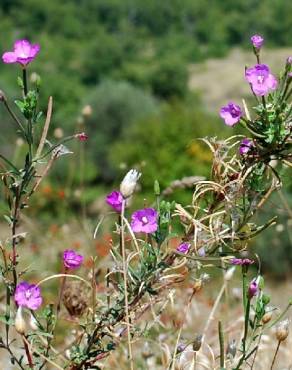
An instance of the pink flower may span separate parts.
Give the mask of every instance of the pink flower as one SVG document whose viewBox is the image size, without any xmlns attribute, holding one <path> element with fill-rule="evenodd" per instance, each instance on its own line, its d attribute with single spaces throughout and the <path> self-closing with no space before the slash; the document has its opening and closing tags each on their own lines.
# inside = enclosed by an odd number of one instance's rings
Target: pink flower
<svg viewBox="0 0 292 370">
<path fill-rule="evenodd" d="M 260 49 L 262 46 L 264 42 L 264 38 L 261 36 L 256 34 L 251 37 L 251 41 L 254 47 L 258 49 Z"/>
<path fill-rule="evenodd" d="M 234 259 L 230 259 L 232 260 L 230 261 L 232 265 L 239 265 L 248 266 L 254 263 L 254 261 L 247 258 L 242 259 L 240 258 L 232 258 Z"/>
<path fill-rule="evenodd" d="M 246 138 L 242 140 L 240 146 L 239 151 L 241 155 L 243 155 L 249 152 L 253 146 L 253 142 L 250 140 Z"/>
<path fill-rule="evenodd" d="M 25 66 L 35 59 L 40 50 L 40 45 L 38 44 L 32 44 L 27 40 L 17 40 L 14 44 L 14 51 L 5 52 L 2 56 L 2 59 L 4 63 L 18 63 L 22 65 L 23 66 Z"/>
<path fill-rule="evenodd" d="M 17 285 L 14 296 L 14 298 L 18 306 L 26 307 L 32 310 L 36 310 L 37 309 L 41 306 L 42 302 L 41 291 L 39 286 L 32 284 L 26 283 L 28 282 L 23 281 Z"/>
<path fill-rule="evenodd" d="M 80 267 L 83 261 L 83 256 L 78 254 L 73 250 L 65 250 L 63 253 L 63 263 L 66 268 L 71 269 L 76 269 Z"/>
<path fill-rule="evenodd" d="M 246 69 L 245 76 L 246 80 L 250 83 L 253 91 L 256 95 L 263 96 L 267 95 L 270 91 L 271 90 L 275 90 L 277 87 L 277 83 L 278 85 L 277 79 L 270 72 L 270 70 L 268 66 L 264 64 L 258 64 L 253 67 Z"/>
<path fill-rule="evenodd" d="M 257 279 L 253 279 L 250 284 L 248 290 L 248 295 L 249 299 L 250 299 L 256 295 L 258 291 L 258 284 L 256 280 Z"/>
<path fill-rule="evenodd" d="M 186 254 L 189 252 L 191 245 L 190 243 L 184 242 L 185 243 L 181 243 L 176 249 L 177 251 L 181 253 Z"/>
<path fill-rule="evenodd" d="M 114 191 L 107 195 L 106 200 L 107 204 L 108 204 L 114 209 L 118 212 L 121 212 L 122 206 L 123 198 L 122 194 L 118 191 Z"/>
<path fill-rule="evenodd" d="M 158 218 L 158 214 L 156 210 L 152 208 L 147 208 L 136 211 L 132 214 L 131 223 L 131 227 L 134 232 L 142 232 L 147 234 L 149 233 L 153 233 L 157 230 L 158 226 L 157 220 Z"/>
<path fill-rule="evenodd" d="M 82 132 L 83 133 L 79 133 L 74 136 L 81 141 L 86 141 L 88 139 L 88 135 L 86 133 Z"/>
<path fill-rule="evenodd" d="M 240 119 L 242 115 L 242 112 L 240 106 L 237 105 L 232 102 L 230 102 L 225 106 L 223 106 L 220 110 L 220 115 L 224 120 L 226 125 L 231 126 L 232 126 L 239 122 Z"/>
</svg>

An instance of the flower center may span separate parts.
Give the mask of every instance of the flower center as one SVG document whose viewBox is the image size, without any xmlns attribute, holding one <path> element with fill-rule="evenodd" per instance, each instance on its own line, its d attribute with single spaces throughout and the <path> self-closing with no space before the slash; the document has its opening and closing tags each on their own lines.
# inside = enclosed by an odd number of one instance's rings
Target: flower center
<svg viewBox="0 0 292 370">
<path fill-rule="evenodd" d="M 259 75 L 257 79 L 259 84 L 262 84 L 264 81 L 265 77 L 260 75 L 260 77 Z"/>
<path fill-rule="evenodd" d="M 148 222 L 148 220 L 146 216 L 143 216 L 142 219 L 143 224 L 147 224 Z"/>
<path fill-rule="evenodd" d="M 25 295 L 26 299 L 30 299 L 31 298 L 31 294 L 32 294 L 30 290 L 27 290 L 25 293 Z"/>
</svg>

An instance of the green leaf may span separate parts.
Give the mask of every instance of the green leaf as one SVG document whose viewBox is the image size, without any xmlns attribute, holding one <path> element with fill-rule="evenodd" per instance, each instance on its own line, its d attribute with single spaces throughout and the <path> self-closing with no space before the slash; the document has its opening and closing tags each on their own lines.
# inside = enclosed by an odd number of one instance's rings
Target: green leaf
<svg viewBox="0 0 292 370">
<path fill-rule="evenodd" d="M 14 320 L 12 318 L 6 319 L 8 318 L 4 315 L 0 315 L 0 321 L 7 325 L 14 325 Z"/>
</svg>

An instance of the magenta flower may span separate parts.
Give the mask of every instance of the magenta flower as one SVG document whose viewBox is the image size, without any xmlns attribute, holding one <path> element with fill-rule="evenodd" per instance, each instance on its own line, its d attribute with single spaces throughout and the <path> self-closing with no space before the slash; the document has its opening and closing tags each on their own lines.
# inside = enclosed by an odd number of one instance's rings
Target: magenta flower
<svg viewBox="0 0 292 370">
<path fill-rule="evenodd" d="M 258 49 L 260 49 L 262 46 L 264 42 L 264 38 L 261 36 L 256 34 L 251 37 L 251 41 L 254 47 Z"/>
<path fill-rule="evenodd" d="M 40 287 L 34 284 L 30 284 L 27 282 L 23 281 L 17 285 L 14 296 L 15 302 L 16 302 L 18 306 L 26 307 L 32 310 L 36 310 L 37 309 L 41 306 L 42 302 L 41 292 Z"/>
<path fill-rule="evenodd" d="M 23 66 L 25 66 L 35 59 L 40 50 L 40 45 L 38 44 L 32 44 L 27 40 L 17 40 L 14 44 L 14 51 L 5 52 L 2 56 L 2 59 L 4 63 L 18 63 L 22 65 Z"/>
<path fill-rule="evenodd" d="M 277 79 L 270 72 L 270 70 L 268 66 L 264 64 L 258 64 L 253 67 L 246 69 L 245 76 L 246 80 L 250 83 L 253 91 L 256 95 L 263 96 L 267 95 L 270 91 L 271 90 L 275 90 L 277 87 L 277 83 L 278 85 Z"/>
<path fill-rule="evenodd" d="M 158 227 L 158 214 L 156 210 L 152 208 L 147 208 L 136 211 L 132 214 L 131 221 L 131 227 L 134 232 L 142 232 L 148 234 L 148 233 L 152 233 L 156 231 Z"/>
<path fill-rule="evenodd" d="M 79 133 L 74 136 L 81 141 L 86 141 L 88 139 L 88 135 L 86 133 L 82 132 L 83 133 Z"/>
<path fill-rule="evenodd" d="M 248 290 L 248 295 L 249 299 L 250 299 L 256 295 L 258 291 L 258 284 L 256 280 L 257 279 L 253 279 L 250 284 Z"/>
<path fill-rule="evenodd" d="M 63 253 L 63 263 L 65 267 L 65 268 L 72 269 L 76 269 L 80 267 L 83 261 L 83 256 L 78 254 L 73 250 L 65 250 Z"/>
<path fill-rule="evenodd" d="M 292 56 L 290 56 L 288 57 L 286 62 L 288 63 L 286 64 L 292 64 Z"/>
<path fill-rule="evenodd" d="M 239 151 L 241 155 L 243 155 L 249 152 L 250 150 L 253 146 L 253 142 L 250 140 L 246 138 L 242 140 L 240 146 Z"/>
<path fill-rule="evenodd" d="M 107 204 L 108 204 L 114 209 L 118 212 L 121 212 L 122 208 L 123 197 L 120 191 L 114 191 L 107 195 L 106 200 Z"/>
<path fill-rule="evenodd" d="M 230 102 L 225 106 L 223 106 L 220 110 L 220 115 L 224 120 L 226 125 L 231 126 L 232 126 L 239 122 L 240 119 L 242 115 L 242 112 L 240 106 L 237 105 L 232 102 Z"/>
<path fill-rule="evenodd" d="M 189 252 L 191 245 L 190 243 L 184 242 L 185 243 L 181 243 L 176 249 L 177 251 L 181 253 L 186 254 Z"/>
<path fill-rule="evenodd" d="M 254 261 L 247 258 L 242 259 L 240 258 L 234 258 L 232 259 L 231 259 L 230 263 L 233 265 L 241 265 L 248 266 L 254 263 Z"/>
</svg>

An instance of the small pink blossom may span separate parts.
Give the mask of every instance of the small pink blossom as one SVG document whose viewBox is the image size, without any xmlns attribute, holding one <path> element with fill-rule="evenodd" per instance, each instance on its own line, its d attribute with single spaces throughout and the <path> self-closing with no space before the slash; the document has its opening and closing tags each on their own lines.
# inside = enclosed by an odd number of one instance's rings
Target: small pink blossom
<svg viewBox="0 0 292 370">
<path fill-rule="evenodd" d="M 39 52 L 40 50 L 40 45 L 38 44 L 32 44 L 27 40 L 17 40 L 14 44 L 14 50 L 12 51 L 6 52 L 2 55 L 2 59 L 4 63 L 18 63 L 24 66 L 28 65 L 31 61 L 33 61 Z"/>
<path fill-rule="evenodd" d="M 258 49 L 260 49 L 262 46 L 264 42 L 264 38 L 261 36 L 256 34 L 251 37 L 251 41 L 254 47 Z"/>
<path fill-rule="evenodd" d="M 158 226 L 158 215 L 157 211 L 153 208 L 147 208 L 136 211 L 132 214 L 131 221 L 131 227 L 134 232 L 142 232 L 147 234 L 149 233 L 153 233 L 157 230 Z"/>
<path fill-rule="evenodd" d="M 65 267 L 65 268 L 72 269 L 76 269 L 80 267 L 83 262 L 83 258 L 84 259 L 82 255 L 78 254 L 73 250 L 65 250 L 63 253 L 63 263 Z"/>
<path fill-rule="evenodd" d="M 256 280 L 257 279 L 253 279 L 250 284 L 248 290 L 248 296 L 250 300 L 252 298 L 257 294 L 258 290 L 258 284 Z"/>
<path fill-rule="evenodd" d="M 251 84 L 252 89 L 255 94 L 259 96 L 263 96 L 267 95 L 270 91 L 275 90 L 277 87 L 278 82 L 274 75 L 271 74 L 268 66 L 264 64 L 258 64 L 253 67 L 246 69 L 245 76 L 246 80 Z"/>
<path fill-rule="evenodd" d="M 250 140 L 246 138 L 242 140 L 240 146 L 239 151 L 241 155 L 247 154 L 251 149 L 253 146 L 253 142 Z"/>
<path fill-rule="evenodd" d="M 79 133 L 74 136 L 81 141 L 86 141 L 88 139 L 88 135 L 86 133 L 82 132 L 83 133 Z"/>
<path fill-rule="evenodd" d="M 230 263 L 233 265 L 239 265 L 248 266 L 254 263 L 254 261 L 247 258 L 242 259 L 240 258 L 234 258 L 232 259 L 231 259 Z"/>
<path fill-rule="evenodd" d="M 237 105 L 232 102 L 230 102 L 225 106 L 223 106 L 220 110 L 220 115 L 224 120 L 226 125 L 230 126 L 234 126 L 237 122 L 238 123 L 242 115 L 242 112 L 240 106 Z"/>
<path fill-rule="evenodd" d="M 36 310 L 37 309 L 41 306 L 42 302 L 41 292 L 40 287 L 34 284 L 29 284 L 28 282 L 24 281 L 17 285 L 14 296 L 15 302 L 16 302 L 18 306 L 26 307 L 32 310 Z"/>
<path fill-rule="evenodd" d="M 189 252 L 191 245 L 190 243 L 184 242 L 185 243 L 181 243 L 176 249 L 177 251 L 181 253 L 186 254 Z"/>
<path fill-rule="evenodd" d="M 109 205 L 118 212 L 121 212 L 122 208 L 123 197 L 120 191 L 114 191 L 107 195 L 106 200 L 107 204 Z"/>
</svg>

